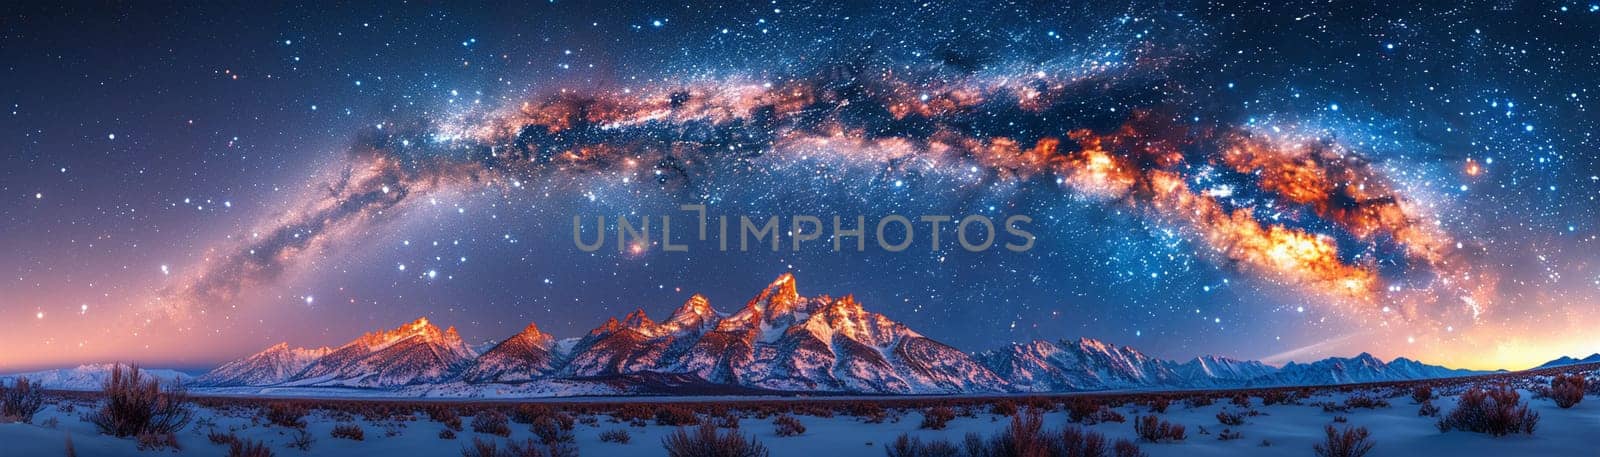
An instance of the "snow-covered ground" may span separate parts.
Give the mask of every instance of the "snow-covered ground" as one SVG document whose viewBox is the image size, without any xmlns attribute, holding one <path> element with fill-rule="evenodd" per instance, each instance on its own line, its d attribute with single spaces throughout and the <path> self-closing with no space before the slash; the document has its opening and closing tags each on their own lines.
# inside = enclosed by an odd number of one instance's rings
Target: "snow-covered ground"
<svg viewBox="0 0 1600 457">
<path fill-rule="evenodd" d="M 1600 399 L 1592 396 L 1571 409 L 1559 409 L 1549 399 L 1535 399 L 1524 390 L 1523 397 L 1541 417 L 1535 434 L 1498 437 L 1466 432 L 1441 433 L 1435 426 L 1436 418 L 1418 416 L 1418 406 L 1407 396 L 1388 398 L 1392 406 L 1375 409 L 1353 409 L 1348 412 L 1326 412 L 1314 403 L 1330 400 L 1340 402 L 1349 394 L 1323 393 L 1295 405 L 1262 406 L 1259 397 L 1251 402 L 1260 415 L 1248 418 L 1243 426 L 1225 427 L 1215 418 L 1219 410 L 1241 410 L 1224 399 L 1194 409 L 1175 401 L 1160 418 L 1188 427 L 1188 437 L 1184 442 L 1167 444 L 1139 443 L 1150 456 L 1312 455 L 1312 445 L 1322 439 L 1323 426 L 1344 415 L 1350 426 L 1366 426 L 1376 444 L 1370 456 L 1448 455 L 1453 457 L 1520 455 L 1595 455 L 1594 436 L 1600 429 Z M 328 455 L 453 456 L 479 435 L 503 442 L 503 438 L 471 432 L 472 417 L 462 417 L 465 428 L 449 441 L 438 436 L 446 427 L 420 412 L 413 421 L 368 421 L 358 415 L 352 420 L 366 431 L 364 442 L 334 438 L 329 435 L 336 422 L 326 411 L 314 410 L 307 417 L 307 432 L 316 439 L 307 452 L 285 446 L 297 431 L 267 424 L 250 408 L 235 408 L 232 413 L 196 406 L 197 418 L 178 437 L 182 450 L 140 451 L 133 440 L 100 435 L 78 416 L 92 409 L 87 400 L 80 400 L 75 412 L 63 412 L 59 403 L 48 404 L 29 424 L 0 424 L 0 456 L 62 455 L 69 435 L 78 456 L 226 455 L 226 446 L 211 443 L 205 435 L 213 429 L 268 443 L 277 456 Z M 919 430 L 923 412 L 918 409 L 897 412 L 891 408 L 890 419 L 880 424 L 867 424 L 845 414 L 832 417 L 797 416 L 807 429 L 803 436 L 777 437 L 770 419 L 757 419 L 745 414 L 739 429 L 766 445 L 773 456 L 884 456 L 884 444 L 903 433 L 924 439 L 947 439 L 958 443 L 967 432 L 991 435 L 1007 426 L 1009 418 L 981 412 L 975 417 L 956 417 L 945 430 Z M 580 416 L 575 431 L 581 455 L 665 455 L 661 439 L 675 427 L 651 425 L 636 428 L 601 415 L 590 425 Z M 1111 438 L 1135 439 L 1132 419 L 1149 411 L 1147 406 L 1130 404 L 1114 408 L 1129 420 L 1087 426 Z M 600 442 L 600 432 L 624 428 L 632 437 L 630 444 Z M 1067 413 L 1059 410 L 1044 415 L 1048 429 L 1067 424 Z M 533 438 L 527 425 L 511 423 L 512 439 Z M 1432 401 L 1446 413 L 1455 407 L 1456 396 L 1443 396 Z M 1221 441 L 1216 435 L 1225 428 L 1243 433 L 1240 439 Z"/>
</svg>

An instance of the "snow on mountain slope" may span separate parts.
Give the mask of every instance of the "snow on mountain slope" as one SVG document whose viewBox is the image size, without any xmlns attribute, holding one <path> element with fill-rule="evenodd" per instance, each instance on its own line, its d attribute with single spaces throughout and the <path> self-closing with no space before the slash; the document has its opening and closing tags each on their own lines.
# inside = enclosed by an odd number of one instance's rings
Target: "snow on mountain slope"
<svg viewBox="0 0 1600 457">
<path fill-rule="evenodd" d="M 1121 347 L 1086 338 L 1073 341 L 1034 341 L 1027 344 L 1014 344 L 999 350 L 986 352 L 979 356 L 991 370 L 1008 380 L 1019 390 L 1035 392 L 1119 389 L 1185 385 L 1173 362 L 1151 358 L 1130 347 Z"/>
<path fill-rule="evenodd" d="M 928 339 L 879 314 L 866 312 L 851 296 L 835 299 L 825 296 L 807 298 L 799 296 L 793 275 L 784 274 L 760 292 L 739 311 L 725 317 L 711 308 L 702 296 L 693 297 L 663 323 L 652 322 L 642 310 L 631 313 L 621 321 L 612 320 L 592 331 L 577 347 L 563 375 L 579 377 L 655 372 L 693 375 L 708 382 L 774 390 L 879 393 L 1003 392 L 1005 383 L 961 352 Z"/>
<path fill-rule="evenodd" d="M 1275 373 L 1251 379 L 1246 384 L 1254 386 L 1321 385 L 1359 383 L 1462 376 L 1480 373 L 1475 371 L 1452 369 L 1419 363 L 1405 358 L 1398 358 L 1388 364 L 1367 353 L 1363 353 L 1351 358 L 1332 357 L 1308 363 L 1290 362 Z"/>
<path fill-rule="evenodd" d="M 1182 362 L 1153 358 L 1133 348 L 1087 339 L 1019 343 L 973 356 L 926 337 L 881 314 L 869 312 L 852 295 L 802 297 L 791 274 L 783 274 L 733 313 L 718 312 L 703 295 L 693 295 L 662 321 L 653 320 L 642 308 L 609 320 L 578 338 L 555 339 L 531 323 L 521 332 L 481 351 L 463 343 L 454 328 L 440 330 L 423 318 L 391 330 L 369 333 L 339 348 L 291 349 L 283 343 L 212 371 L 199 379 L 201 385 L 233 392 L 256 386 L 276 392 L 383 388 L 398 395 L 452 396 L 575 395 L 603 392 L 756 392 L 767 391 L 912 394 L 1211 388 L 1368 382 L 1456 376 L 1476 373 L 1423 364 L 1403 358 L 1385 363 L 1368 354 L 1276 367 L 1257 362 L 1208 355 Z"/>
<path fill-rule="evenodd" d="M 100 391 L 104 382 L 110 375 L 113 363 L 84 364 L 73 368 L 66 368 L 5 375 L 0 375 L 0 380 L 9 384 L 19 378 L 26 378 L 49 389 L 89 391 Z M 179 384 L 188 384 L 194 379 L 192 376 L 175 370 L 141 368 L 140 372 L 145 376 L 152 376 L 160 380 L 164 384 L 174 383 Z"/>
<path fill-rule="evenodd" d="M 554 338 L 540 331 L 536 325 L 530 323 L 522 332 L 497 344 L 480 355 L 462 375 L 461 379 L 467 382 L 490 382 L 523 381 L 544 377 L 556 367 L 556 355 L 551 352 L 555 342 Z"/>
<path fill-rule="evenodd" d="M 1240 380 L 1251 379 L 1269 375 L 1278 371 L 1277 368 L 1258 361 L 1248 361 L 1210 355 L 1198 357 L 1180 365 L 1175 368 L 1179 379 L 1192 381 L 1206 379 L 1231 380 Z"/>
<path fill-rule="evenodd" d="M 318 358 L 285 384 L 303 386 L 309 385 L 363 387 L 386 387 L 442 381 L 454 375 L 477 355 L 461 339 L 453 327 L 441 331 L 424 317 L 392 330 L 367 334 Z"/>
<path fill-rule="evenodd" d="M 1540 365 L 1535 368 L 1543 368 L 1560 366 L 1584 363 L 1600 363 L 1600 353 L 1596 353 L 1582 359 L 1579 359 L 1568 356 L 1563 356 Z"/>
<path fill-rule="evenodd" d="M 276 384 L 286 381 L 303 370 L 309 365 L 333 350 L 325 347 L 312 349 L 298 348 L 289 348 L 287 343 L 279 343 L 249 357 L 227 363 L 203 375 L 195 380 L 197 384 L 211 386 L 255 386 Z"/>
<path fill-rule="evenodd" d="M 1031 392 L 1164 388 L 1217 388 L 1258 386 L 1320 385 L 1436 378 L 1470 375 L 1478 372 L 1433 366 L 1402 358 L 1386 363 L 1366 353 L 1353 358 L 1331 358 L 1303 364 L 1291 363 L 1279 369 L 1256 361 L 1244 361 L 1212 356 L 1201 357 L 1182 363 L 1151 358 L 1130 347 L 1119 347 L 1083 337 L 1076 341 L 1035 341 L 981 354 L 979 358 L 997 374 L 1011 382 L 1013 389 Z"/>
</svg>

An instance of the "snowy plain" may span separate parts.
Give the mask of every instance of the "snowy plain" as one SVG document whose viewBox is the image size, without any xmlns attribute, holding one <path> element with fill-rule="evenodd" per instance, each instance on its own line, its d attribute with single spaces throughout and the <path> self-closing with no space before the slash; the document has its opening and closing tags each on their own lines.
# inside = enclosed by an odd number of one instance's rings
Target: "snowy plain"
<svg viewBox="0 0 1600 457">
<path fill-rule="evenodd" d="M 1593 396 L 1569 409 L 1557 408 L 1549 399 L 1534 399 L 1530 391 L 1521 395 L 1541 417 L 1535 434 L 1497 437 L 1461 431 L 1441 433 L 1435 424 L 1438 418 L 1418 416 L 1418 405 L 1405 395 L 1388 398 L 1391 406 L 1327 413 L 1316 402 L 1341 402 L 1352 393 L 1328 390 L 1294 404 L 1263 405 L 1254 397 L 1250 408 L 1260 413 L 1231 428 L 1218 423 L 1217 412 L 1245 410 L 1223 398 L 1210 405 L 1193 407 L 1175 401 L 1158 417 L 1188 427 L 1188 439 L 1175 443 L 1139 443 L 1149 456 L 1248 456 L 1313 455 L 1312 444 L 1322 440 L 1323 427 L 1343 415 L 1348 423 L 1334 425 L 1367 427 L 1376 446 L 1368 456 L 1450 455 L 1456 457 L 1522 455 L 1574 456 L 1597 455 L 1594 439 L 1600 428 L 1600 399 Z M 252 413 L 196 406 L 196 419 L 178 437 L 182 450 L 139 450 L 133 440 L 100 435 L 78 416 L 93 407 L 90 401 L 79 399 L 71 412 L 64 411 L 58 398 L 28 423 L 0 423 L 0 456 L 64 455 L 68 436 L 78 456 L 226 456 L 227 446 L 210 443 L 206 433 L 216 430 L 267 443 L 277 456 L 342 456 L 346 455 L 455 456 L 477 436 L 504 442 L 505 438 L 477 433 L 468 425 L 452 439 L 439 438 L 445 426 L 420 413 L 410 421 L 352 419 L 366 431 L 363 442 L 334 438 L 329 433 L 338 422 L 325 410 L 313 410 L 306 417 L 306 432 L 315 439 L 308 452 L 286 446 L 298 431 L 269 424 Z M 763 443 L 774 457 L 842 456 L 885 456 L 884 444 L 904 433 L 924 440 L 944 439 L 959 443 L 969 431 L 991 436 L 1006 427 L 1010 419 L 978 407 L 973 417 L 955 417 L 944 430 L 921 430 L 922 409 L 890 410 L 889 420 L 874 425 L 844 414 L 826 418 L 797 414 L 807 430 L 800 436 L 777 437 L 771 419 L 758 419 L 745 413 L 739 431 Z M 660 441 L 677 427 L 655 425 L 631 426 L 599 413 L 591 423 L 580 416 L 574 430 L 582 456 L 667 455 Z M 1151 412 L 1145 404 L 1126 404 L 1112 408 L 1126 417 L 1128 422 L 1107 422 L 1085 426 L 1110 438 L 1136 440 L 1131 420 Z M 600 432 L 624 428 L 632 436 L 629 444 L 601 442 Z M 1067 426 L 1067 413 L 1057 409 L 1044 415 L 1047 429 Z M 511 423 L 511 439 L 521 440 L 534 437 L 527 425 Z M 1456 396 L 1441 396 L 1432 401 L 1446 413 L 1455 407 Z M 1242 433 L 1242 438 L 1224 441 L 1217 436 L 1225 428 Z M 470 425 L 472 417 L 461 418 Z"/>
</svg>

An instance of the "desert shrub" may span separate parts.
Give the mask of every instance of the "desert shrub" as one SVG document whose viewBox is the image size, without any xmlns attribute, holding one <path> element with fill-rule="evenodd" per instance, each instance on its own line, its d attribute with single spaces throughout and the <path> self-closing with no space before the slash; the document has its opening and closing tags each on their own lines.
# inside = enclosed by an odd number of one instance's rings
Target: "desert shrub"
<svg viewBox="0 0 1600 457">
<path fill-rule="evenodd" d="M 135 436 L 149 434 L 171 434 L 182 430 L 192 417 L 192 412 L 186 404 L 186 396 L 181 388 L 173 387 L 165 392 L 161 390 L 159 380 L 152 378 L 146 379 L 135 365 L 124 369 L 122 365 L 113 365 L 110 375 L 102 385 L 105 400 L 97 410 L 85 417 L 87 421 L 95 425 L 101 433 L 121 437 Z"/>
<path fill-rule="evenodd" d="M 888 411 L 880 406 L 860 416 L 863 423 L 874 424 L 882 423 L 889 418 Z"/>
<path fill-rule="evenodd" d="M 1007 400 L 996 401 L 991 407 L 989 412 L 992 414 L 1002 416 L 1011 416 L 1018 413 L 1018 408 L 1015 402 Z"/>
<path fill-rule="evenodd" d="M 1065 404 L 1070 422 L 1082 422 L 1088 417 L 1093 415 L 1100 410 L 1101 406 L 1098 402 L 1093 399 L 1084 397 L 1072 397 Z"/>
<path fill-rule="evenodd" d="M 225 444 L 230 444 L 239 440 L 237 436 L 232 433 L 223 433 L 213 430 L 206 435 L 211 443 L 220 445 Z"/>
<path fill-rule="evenodd" d="M 811 403 L 802 403 L 791 406 L 791 411 L 796 415 L 803 415 L 824 418 L 830 418 L 834 416 L 834 409 Z"/>
<path fill-rule="evenodd" d="M 1420 385 L 1412 390 L 1411 397 L 1414 401 L 1420 404 L 1431 400 L 1433 396 L 1433 390 L 1431 386 L 1427 385 Z"/>
<path fill-rule="evenodd" d="M 947 440 L 931 440 L 926 442 L 903 433 L 894 442 L 885 444 L 886 452 L 889 457 L 958 457 L 962 455 L 960 448 Z"/>
<path fill-rule="evenodd" d="M 1350 408 L 1347 404 L 1343 404 L 1330 401 L 1318 403 L 1324 412 L 1349 412 Z"/>
<path fill-rule="evenodd" d="M 439 439 L 451 440 L 456 438 L 456 433 L 452 430 L 447 428 L 440 431 L 439 436 L 438 434 Z"/>
<path fill-rule="evenodd" d="M 1059 404 L 1048 397 L 1032 396 L 1023 398 L 1019 402 L 1019 409 L 1036 409 L 1047 412 L 1056 410 Z"/>
<path fill-rule="evenodd" d="M 719 415 L 708 418 L 709 423 L 719 428 L 732 429 L 740 429 L 740 419 L 738 415 L 730 411 L 726 411 Z"/>
<path fill-rule="evenodd" d="M 1113 446 L 1113 457 L 1148 457 L 1148 455 L 1140 449 L 1138 445 L 1126 439 L 1118 439 Z"/>
<path fill-rule="evenodd" d="M 950 407 L 940 405 L 930 408 L 924 411 L 922 421 L 918 428 L 924 429 L 941 430 L 945 428 L 949 422 L 955 418 L 955 413 Z"/>
<path fill-rule="evenodd" d="M 357 441 L 364 441 L 364 431 L 359 425 L 353 424 L 338 424 L 332 429 L 331 434 L 332 437 L 352 440 Z"/>
<path fill-rule="evenodd" d="M 1170 399 L 1163 397 L 1162 397 L 1151 400 L 1148 404 L 1150 408 L 1150 412 L 1160 414 L 1164 414 L 1167 410 L 1171 403 Z"/>
<path fill-rule="evenodd" d="M 1251 407 L 1250 397 L 1242 393 L 1236 394 L 1230 399 L 1230 403 L 1241 408 L 1247 408 Z"/>
<path fill-rule="evenodd" d="M 579 453 L 575 439 L 570 438 L 565 440 L 561 440 L 543 443 L 543 452 L 539 454 L 537 445 L 532 440 L 528 440 L 519 445 L 514 442 L 508 445 L 509 449 L 519 456 L 578 457 Z"/>
<path fill-rule="evenodd" d="M 1226 428 L 1217 434 L 1218 440 L 1224 441 L 1228 441 L 1242 438 L 1243 436 L 1241 432 L 1231 430 Z"/>
<path fill-rule="evenodd" d="M 1530 410 L 1527 404 L 1521 402 L 1519 394 L 1508 387 L 1502 386 L 1488 389 L 1472 388 L 1462 393 L 1456 407 L 1436 424 L 1443 433 L 1454 429 L 1500 436 L 1516 433 L 1532 434 L 1540 417 L 1537 413 Z"/>
<path fill-rule="evenodd" d="M 1134 422 L 1134 428 L 1137 436 L 1142 440 L 1155 443 L 1173 441 L 1182 441 L 1187 437 L 1184 426 L 1167 422 L 1155 416 L 1138 416 Z"/>
<path fill-rule="evenodd" d="M 769 451 L 752 437 L 748 438 L 735 431 L 719 434 L 714 426 L 707 424 L 694 429 L 680 428 L 663 439 L 662 443 L 669 457 L 765 457 L 769 455 Z"/>
<path fill-rule="evenodd" d="M 1346 423 L 1348 419 L 1347 418 L 1346 416 L 1341 415 L 1337 415 L 1332 418 L 1332 422 L 1339 423 Z"/>
<path fill-rule="evenodd" d="M 1030 410 L 1012 417 L 1009 425 L 996 435 L 984 440 L 975 434 L 969 434 L 966 444 L 968 454 L 976 456 L 1015 456 L 1050 455 L 1050 441 L 1045 435 L 1042 425 L 1042 414 L 1036 410 Z"/>
<path fill-rule="evenodd" d="M 622 422 L 641 422 L 654 417 L 654 411 L 644 404 L 632 403 L 619 406 L 611 415 L 615 421 Z"/>
<path fill-rule="evenodd" d="M 476 414 L 471 424 L 474 432 L 498 435 L 504 437 L 509 436 L 510 432 L 509 423 L 509 419 L 505 414 L 493 409 L 489 409 Z"/>
<path fill-rule="evenodd" d="M 334 410 L 327 413 L 328 418 L 336 422 L 345 422 L 354 421 L 355 417 L 349 411 L 341 410 Z"/>
<path fill-rule="evenodd" d="M 976 433 L 968 434 L 964 443 L 966 455 L 983 457 L 1020 456 L 1061 456 L 1104 457 L 1110 452 L 1118 456 L 1141 457 L 1145 454 L 1133 443 L 1121 440 L 1113 447 L 1102 434 L 1072 424 L 1055 432 L 1044 430 L 1041 412 L 1037 410 L 1028 410 L 1021 414 L 1013 416 L 1008 427 L 986 440 Z M 923 454 L 905 453 L 899 455 L 953 455 L 954 446 L 942 446 L 933 444 L 920 446 Z M 919 449 L 916 443 L 902 443 L 898 441 L 890 448 Z"/>
<path fill-rule="evenodd" d="M 691 410 L 685 407 L 676 405 L 665 405 L 658 408 L 655 413 L 655 418 L 657 425 L 674 426 L 683 426 L 698 425 L 700 422 L 697 415 Z"/>
<path fill-rule="evenodd" d="M 1047 441 L 1054 441 L 1051 446 L 1051 455 L 1096 457 L 1105 455 L 1109 447 L 1104 436 L 1098 433 L 1085 429 L 1073 426 L 1067 426 L 1057 435 L 1053 437 L 1046 434 Z M 1053 440 L 1049 438 L 1058 438 Z"/>
<path fill-rule="evenodd" d="M 7 387 L 0 381 L 0 422 L 6 422 L 10 421 L 26 423 L 31 423 L 33 417 L 43 406 L 43 390 L 35 383 L 31 382 L 25 377 L 18 377 L 11 387 Z"/>
<path fill-rule="evenodd" d="M 491 440 L 475 437 L 472 445 L 463 447 L 461 453 L 463 457 L 501 457 L 505 455 L 496 442 Z"/>
<path fill-rule="evenodd" d="M 305 430 L 297 430 L 286 444 L 289 448 L 297 449 L 303 451 L 309 451 L 316 440 Z"/>
<path fill-rule="evenodd" d="M 570 430 L 574 429 L 577 420 L 570 414 L 558 411 L 558 412 L 549 418 L 559 425 L 563 430 Z"/>
<path fill-rule="evenodd" d="M 852 402 L 845 406 L 845 410 L 846 414 L 856 417 L 861 418 L 864 423 L 881 423 L 887 419 L 887 411 L 878 402 L 868 401 L 862 401 L 860 402 Z"/>
<path fill-rule="evenodd" d="M 1216 417 L 1221 424 L 1231 426 L 1236 426 L 1243 425 L 1244 421 L 1244 414 L 1222 410 L 1217 413 Z"/>
<path fill-rule="evenodd" d="M 1433 417 L 1438 415 L 1440 408 L 1428 401 L 1424 401 L 1419 408 L 1418 413 L 1419 416 Z"/>
<path fill-rule="evenodd" d="M 178 442 L 175 433 L 168 432 L 145 431 L 134 436 L 139 450 L 158 450 L 170 448 L 177 450 L 181 450 L 181 446 Z"/>
<path fill-rule="evenodd" d="M 1282 390 L 1268 390 L 1270 391 L 1265 391 L 1260 394 L 1261 401 L 1264 406 L 1269 406 L 1277 404 L 1287 404 L 1292 401 L 1290 393 Z"/>
<path fill-rule="evenodd" d="M 1121 414 L 1090 398 L 1079 397 L 1067 402 L 1069 421 L 1091 425 L 1104 422 L 1124 422 L 1125 418 Z"/>
<path fill-rule="evenodd" d="M 303 418 L 308 412 L 307 408 L 299 403 L 289 402 L 271 402 L 264 407 L 263 416 L 272 424 L 292 428 L 303 428 L 307 425 Z"/>
<path fill-rule="evenodd" d="M 532 425 L 531 430 L 543 446 L 546 454 L 552 457 L 573 455 L 577 455 L 577 446 L 575 436 L 571 430 L 570 421 L 564 422 L 551 415 L 536 419 Z"/>
<path fill-rule="evenodd" d="M 787 415 L 780 415 L 774 419 L 773 423 L 775 432 L 778 436 L 782 437 L 797 436 L 805 433 L 806 429 L 804 425 L 797 419 L 793 416 Z"/>
<path fill-rule="evenodd" d="M 1346 398 L 1344 404 L 1349 408 L 1364 408 L 1368 409 L 1385 408 L 1390 406 L 1387 400 L 1381 398 L 1370 396 L 1363 394 L 1356 394 Z"/>
<path fill-rule="evenodd" d="M 1321 443 L 1314 444 L 1313 449 L 1317 457 L 1361 457 L 1368 453 L 1376 444 L 1369 439 L 1369 431 L 1364 427 L 1347 427 L 1341 430 L 1327 424 L 1325 428 L 1325 440 Z"/>
<path fill-rule="evenodd" d="M 1197 395 L 1186 398 L 1185 403 L 1186 407 L 1193 409 L 1212 405 L 1214 403 L 1214 399 L 1207 395 Z"/>
<path fill-rule="evenodd" d="M 1565 409 L 1574 406 L 1580 402 L 1585 394 L 1585 379 L 1582 375 L 1574 374 L 1559 374 L 1552 378 L 1549 393 L 1550 397 L 1558 407 Z"/>
<path fill-rule="evenodd" d="M 228 442 L 229 449 L 226 457 L 273 457 L 272 451 L 263 442 L 246 439 L 236 439 Z"/>
<path fill-rule="evenodd" d="M 524 424 L 531 424 L 536 420 L 540 418 L 549 416 L 555 413 L 554 409 L 546 405 L 540 404 L 525 403 L 517 405 L 513 410 L 510 419 L 514 422 Z"/>
<path fill-rule="evenodd" d="M 599 436 L 600 441 L 622 444 L 627 444 L 631 442 L 631 434 L 625 429 L 619 429 L 621 428 L 604 431 Z"/>
<path fill-rule="evenodd" d="M 458 431 L 462 430 L 462 421 L 458 412 L 455 408 L 439 405 L 427 408 L 427 413 L 431 419 L 446 426 L 447 430 Z"/>
<path fill-rule="evenodd" d="M 475 438 L 472 445 L 463 447 L 461 452 L 464 457 L 573 457 L 577 455 L 575 449 L 556 446 L 544 445 L 531 439 L 521 441 L 513 440 L 506 441 L 506 448 L 501 448 L 494 441 L 482 438 Z"/>
</svg>

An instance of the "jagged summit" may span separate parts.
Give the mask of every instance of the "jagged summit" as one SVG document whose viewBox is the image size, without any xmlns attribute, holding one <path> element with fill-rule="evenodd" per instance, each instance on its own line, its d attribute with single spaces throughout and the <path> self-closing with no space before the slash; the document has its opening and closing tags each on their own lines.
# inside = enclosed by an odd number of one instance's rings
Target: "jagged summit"
<svg viewBox="0 0 1600 457">
<path fill-rule="evenodd" d="M 457 344 L 461 342 L 456 330 L 453 326 L 442 331 L 431 323 L 426 317 L 420 317 L 415 320 L 392 329 L 384 331 L 369 332 L 351 344 L 364 344 L 373 350 L 377 350 L 408 338 L 416 337 L 431 342 L 442 344 Z"/>
<path fill-rule="evenodd" d="M 642 308 L 638 308 L 626 315 L 622 321 L 622 326 L 644 333 L 649 333 L 653 331 L 656 323 L 648 317 L 647 313 Z"/>
<path fill-rule="evenodd" d="M 552 350 L 556 340 L 551 336 L 542 332 L 535 323 L 530 322 L 521 332 L 497 344 L 478 357 L 458 378 L 468 382 L 502 382 L 525 381 L 545 376 L 555 367 L 556 357 Z"/>
<path fill-rule="evenodd" d="M 795 277 L 790 273 L 784 273 L 777 278 L 764 289 L 755 297 L 747 303 L 747 307 L 755 310 L 767 316 L 767 320 L 771 321 L 777 317 L 786 315 L 795 312 L 801 300 L 797 290 Z"/>
<path fill-rule="evenodd" d="M 785 273 L 760 290 L 741 308 L 730 314 L 718 312 L 704 295 L 692 294 L 663 321 L 652 320 L 643 307 L 607 320 L 581 338 L 558 340 L 530 322 L 518 333 L 476 354 L 451 327 L 441 330 L 425 317 L 385 330 L 370 332 L 338 348 L 297 349 L 280 342 L 255 355 L 221 366 L 198 381 L 205 386 L 348 386 L 352 387 L 447 386 L 458 389 L 511 384 L 597 382 L 613 386 L 659 382 L 699 384 L 760 390 L 905 394 L 1066 391 L 1162 388 L 1203 388 L 1342 383 L 1452 376 L 1472 373 L 1429 365 L 1402 358 L 1386 363 L 1369 354 L 1274 367 L 1259 362 L 1206 355 L 1181 362 L 1153 358 L 1136 349 L 1086 337 L 1030 341 L 972 355 L 932 340 L 860 302 L 854 294 L 801 296 L 794 275 Z"/>
<path fill-rule="evenodd" d="M 543 337 L 548 338 L 549 336 L 543 333 L 539 328 L 536 323 L 531 322 L 516 336 L 523 336 L 525 335 L 533 337 Z"/>
<path fill-rule="evenodd" d="M 687 330 L 703 331 L 710 325 L 714 325 L 716 321 L 720 320 L 721 316 L 710 304 L 707 298 L 699 294 L 695 294 L 687 300 L 665 321 L 661 323 L 666 332 L 675 332 Z"/>
<path fill-rule="evenodd" d="M 286 381 L 317 359 L 327 355 L 332 349 L 325 347 L 311 349 L 299 348 L 290 348 L 287 342 L 280 342 L 246 358 L 227 363 L 197 379 L 201 383 L 223 386 L 240 385 L 266 385 L 280 383 Z"/>
<path fill-rule="evenodd" d="M 370 387 L 383 387 L 441 381 L 455 373 L 478 356 L 461 338 L 453 326 L 441 331 L 424 316 L 391 330 L 368 333 L 316 360 L 285 383 L 295 385 L 320 385 Z"/>
</svg>

